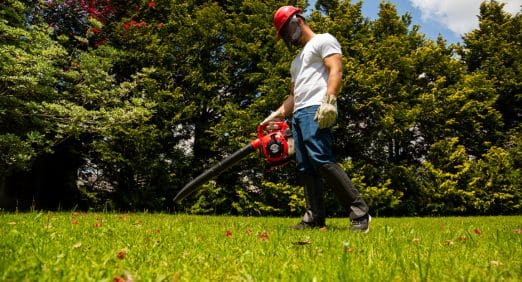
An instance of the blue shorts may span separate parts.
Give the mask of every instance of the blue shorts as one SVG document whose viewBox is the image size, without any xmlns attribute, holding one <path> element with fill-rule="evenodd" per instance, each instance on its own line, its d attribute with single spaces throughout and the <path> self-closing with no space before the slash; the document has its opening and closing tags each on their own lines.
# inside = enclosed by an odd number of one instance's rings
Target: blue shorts
<svg viewBox="0 0 522 282">
<path fill-rule="evenodd" d="M 332 151 L 333 136 L 331 127 L 320 129 L 317 121 L 314 120 L 316 112 L 319 106 L 317 105 L 300 109 L 293 113 L 292 124 L 292 129 L 296 153 L 297 170 L 301 173 L 305 173 L 313 175 L 317 174 L 317 169 L 323 165 L 333 163 L 335 163 L 335 158 Z"/>
</svg>

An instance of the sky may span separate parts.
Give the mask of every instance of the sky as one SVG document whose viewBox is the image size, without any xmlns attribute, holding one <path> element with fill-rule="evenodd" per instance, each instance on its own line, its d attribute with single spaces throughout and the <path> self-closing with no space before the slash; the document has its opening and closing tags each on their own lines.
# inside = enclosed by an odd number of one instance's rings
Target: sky
<svg viewBox="0 0 522 282">
<path fill-rule="evenodd" d="M 428 38 L 435 40 L 440 33 L 448 43 L 455 43 L 462 42 L 462 35 L 475 29 L 478 27 L 478 20 L 479 8 L 482 0 L 387 0 L 396 6 L 399 16 L 409 12 L 412 16 L 412 24 L 416 24 L 420 26 L 420 31 L 425 34 Z M 376 18 L 381 0 L 363 0 L 363 6 L 362 11 L 365 16 L 374 19 Z M 504 10 L 514 15 L 521 11 L 522 0 L 496 0 L 499 2 L 505 3 Z M 315 7 L 315 1 L 311 0 L 311 7 Z M 352 0 L 352 2 L 357 2 L 357 0 Z"/>
</svg>

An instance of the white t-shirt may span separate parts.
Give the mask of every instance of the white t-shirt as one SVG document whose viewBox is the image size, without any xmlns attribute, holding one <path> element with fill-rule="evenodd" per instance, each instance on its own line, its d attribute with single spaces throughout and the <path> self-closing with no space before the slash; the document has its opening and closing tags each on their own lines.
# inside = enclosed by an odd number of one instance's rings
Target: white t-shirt
<svg viewBox="0 0 522 282">
<path fill-rule="evenodd" d="M 329 33 L 315 35 L 311 40 L 309 40 L 292 62 L 291 67 L 291 78 L 294 85 L 294 112 L 303 108 L 314 105 L 320 105 L 327 90 L 327 85 L 328 75 L 323 60 L 328 56 L 334 54 L 342 54 L 341 47 L 338 41 Z"/>
</svg>

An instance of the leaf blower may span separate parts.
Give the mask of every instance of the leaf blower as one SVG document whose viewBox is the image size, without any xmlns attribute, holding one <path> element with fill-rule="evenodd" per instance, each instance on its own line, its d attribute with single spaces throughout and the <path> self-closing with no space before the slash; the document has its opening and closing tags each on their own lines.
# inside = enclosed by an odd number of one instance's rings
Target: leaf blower
<svg viewBox="0 0 522 282">
<path fill-rule="evenodd" d="M 290 161 L 294 153 L 292 133 L 286 121 L 278 121 L 268 124 L 257 126 L 257 139 L 253 140 L 246 146 L 235 152 L 195 178 L 183 187 L 174 198 L 174 202 L 179 202 L 197 190 L 201 185 L 218 176 L 224 171 L 238 162 L 253 152 L 259 150 L 260 155 L 265 158 L 266 162 L 273 167 L 284 165 Z"/>
</svg>

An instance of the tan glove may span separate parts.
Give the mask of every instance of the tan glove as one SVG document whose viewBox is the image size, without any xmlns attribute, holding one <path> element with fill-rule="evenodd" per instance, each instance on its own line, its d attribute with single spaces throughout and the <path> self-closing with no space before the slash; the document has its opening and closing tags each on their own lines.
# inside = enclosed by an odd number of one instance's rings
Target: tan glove
<svg viewBox="0 0 522 282">
<path fill-rule="evenodd" d="M 315 116 L 315 120 L 318 121 L 320 128 L 325 128 L 329 127 L 333 125 L 337 117 L 337 107 L 336 96 L 332 95 L 326 94 L 323 99 L 321 106 L 318 109 Z"/>
<path fill-rule="evenodd" d="M 260 125 L 264 125 L 270 122 L 271 121 L 277 120 L 284 117 L 278 110 L 277 110 L 273 112 L 266 118 L 260 123 Z"/>
</svg>

